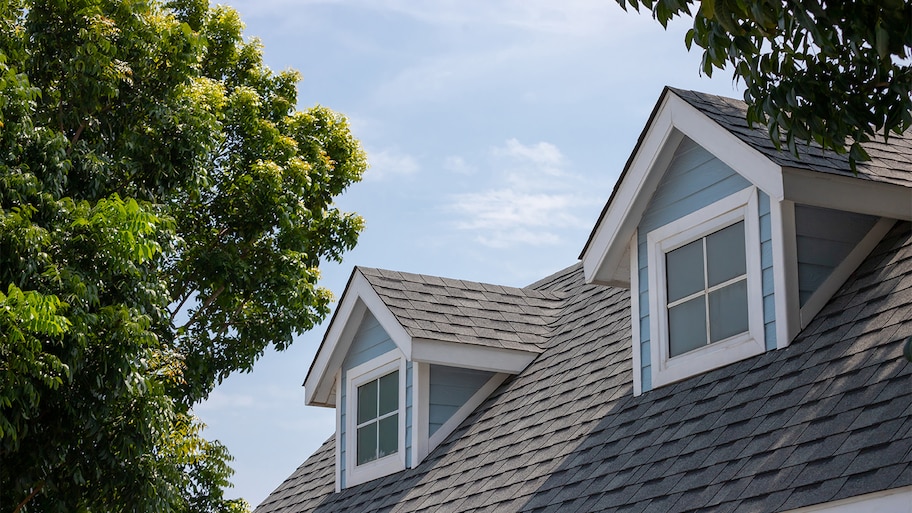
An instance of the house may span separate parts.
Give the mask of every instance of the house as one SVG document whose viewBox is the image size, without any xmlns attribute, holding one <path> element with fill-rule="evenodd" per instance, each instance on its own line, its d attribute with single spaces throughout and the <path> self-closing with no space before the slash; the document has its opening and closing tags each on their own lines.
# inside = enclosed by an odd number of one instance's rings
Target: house
<svg viewBox="0 0 912 513">
<path fill-rule="evenodd" d="M 912 512 L 912 367 L 901 354 L 912 331 L 912 137 L 867 145 L 872 159 L 851 172 L 845 157 L 803 146 L 798 157 L 776 150 L 763 131 L 746 126 L 743 102 L 695 92 L 665 88 L 577 264 L 522 289 L 368 268 L 355 269 L 304 384 L 308 404 L 336 408 L 338 430 L 255 510 L 259 513 L 293 513 L 333 511 L 529 512 Z"/>
</svg>

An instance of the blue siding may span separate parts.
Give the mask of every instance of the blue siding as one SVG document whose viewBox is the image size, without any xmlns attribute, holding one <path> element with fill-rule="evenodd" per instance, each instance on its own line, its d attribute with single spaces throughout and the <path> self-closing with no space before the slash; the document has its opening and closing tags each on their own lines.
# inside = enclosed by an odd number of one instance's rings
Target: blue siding
<svg viewBox="0 0 912 513">
<path fill-rule="evenodd" d="M 804 305 L 817 289 L 869 231 L 877 221 L 877 217 L 803 205 L 797 205 L 795 209 L 800 305 Z"/>
<path fill-rule="evenodd" d="M 354 337 L 351 345 L 342 366 L 345 371 L 369 361 L 395 349 L 395 344 L 381 326 L 374 316 L 368 310 L 365 314 L 360 327 Z"/>
<path fill-rule="evenodd" d="M 763 315 L 765 346 L 768 351 L 776 348 L 775 309 L 773 262 L 770 205 L 770 197 L 761 191 L 758 196 L 759 225 L 760 233 L 761 262 L 763 305 Z"/>
<path fill-rule="evenodd" d="M 646 237 L 649 232 L 750 186 L 751 183 L 686 136 L 680 144 L 665 174 L 659 184 L 638 226 L 638 264 L 639 268 L 641 375 L 643 392 L 651 389 L 651 363 L 649 323 L 647 256 Z"/>
<path fill-rule="evenodd" d="M 439 365 L 430 365 L 429 386 L 429 435 L 432 435 L 490 379 L 495 374 L 491 372 L 457 368 Z"/>
</svg>

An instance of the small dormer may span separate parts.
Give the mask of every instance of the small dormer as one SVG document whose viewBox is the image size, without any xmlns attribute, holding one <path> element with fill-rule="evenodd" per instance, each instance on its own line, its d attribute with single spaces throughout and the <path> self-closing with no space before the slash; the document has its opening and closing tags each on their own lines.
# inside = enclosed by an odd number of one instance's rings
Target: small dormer
<svg viewBox="0 0 912 513">
<path fill-rule="evenodd" d="M 730 99 L 665 88 L 581 256 L 587 282 L 630 288 L 631 294 L 635 394 L 788 345 L 826 303 L 897 219 L 912 219 L 912 199 L 905 184 L 895 183 L 881 161 L 860 165 L 857 175 L 851 172 L 845 158 L 804 146 L 797 158 L 776 149 L 763 132 L 746 126 L 744 104 Z M 875 158 L 887 159 L 874 147 Z"/>
<path fill-rule="evenodd" d="M 522 371 L 542 351 L 561 300 L 555 294 L 436 277 L 356 267 L 348 283 L 305 382 L 306 404 L 336 408 L 336 491 L 416 466 L 506 379 Z"/>
</svg>

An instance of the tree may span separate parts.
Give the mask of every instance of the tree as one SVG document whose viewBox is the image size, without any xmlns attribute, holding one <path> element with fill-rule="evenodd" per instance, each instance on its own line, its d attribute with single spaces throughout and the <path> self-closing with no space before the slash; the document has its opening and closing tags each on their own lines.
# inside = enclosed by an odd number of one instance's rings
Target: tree
<svg viewBox="0 0 912 513">
<path fill-rule="evenodd" d="M 339 211 L 332 200 L 362 176 L 367 161 L 344 118 L 322 106 L 296 112 L 296 72 L 273 73 L 263 65 L 259 43 L 242 41 L 242 22 L 233 10 L 193 0 L 0 0 L 0 507 L 7 511 L 226 511 L 245 509 L 243 502 L 225 500 L 222 491 L 231 473 L 226 448 L 203 438 L 191 408 L 232 372 L 248 370 L 269 345 L 281 349 L 326 316 L 331 295 L 317 284 L 320 261 L 340 259 L 354 245 L 363 223 L 359 216 Z"/>
<path fill-rule="evenodd" d="M 851 165 L 869 159 L 863 145 L 878 136 L 887 139 L 890 133 L 901 134 L 912 125 L 912 21 L 912 4 L 899 0 L 867 0 L 847 2 L 757 0 L 617 0 L 621 7 L 646 8 L 664 26 L 676 16 L 693 16 L 693 27 L 687 32 L 685 43 L 689 50 L 694 43 L 703 49 L 702 71 L 708 75 L 731 64 L 735 79 L 745 83 L 744 99 L 748 105 L 748 121 L 766 126 L 771 139 L 778 147 L 783 139 L 791 152 L 797 154 L 796 145 L 813 141 L 824 148 L 848 154 Z"/>
</svg>

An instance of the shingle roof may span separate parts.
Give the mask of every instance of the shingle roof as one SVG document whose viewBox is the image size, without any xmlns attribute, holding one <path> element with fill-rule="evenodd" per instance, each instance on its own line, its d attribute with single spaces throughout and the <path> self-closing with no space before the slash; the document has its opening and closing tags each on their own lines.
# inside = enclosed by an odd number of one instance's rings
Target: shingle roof
<svg viewBox="0 0 912 513">
<path fill-rule="evenodd" d="M 562 304 L 563 295 L 559 293 L 503 286 L 393 271 L 359 267 L 358 269 L 411 337 L 536 352 L 540 352 L 547 341 L 554 321 Z"/>
<path fill-rule="evenodd" d="M 627 290 L 585 285 L 579 264 L 534 284 L 530 289 L 562 294 L 561 308 L 544 351 L 524 372 L 507 381 L 417 467 L 334 493 L 334 442 L 332 438 L 257 508 L 257 512 L 362 511 L 472 512 L 477 511 L 595 512 L 780 511 L 912 484 L 912 366 L 901 359 L 902 340 L 912 335 L 912 225 L 901 222 L 890 232 L 809 326 L 785 349 L 770 352 L 634 397 L 632 391 L 629 300 Z"/>
<path fill-rule="evenodd" d="M 747 106 L 743 101 L 694 91 L 669 88 L 668 89 L 746 143 L 780 166 L 811 170 L 912 187 L 912 132 L 901 135 L 890 134 L 889 145 L 880 139 L 864 144 L 872 160 L 858 163 L 858 176 L 851 171 L 847 155 L 840 155 L 830 151 L 824 151 L 816 144 L 807 145 L 799 144 L 797 157 L 785 151 L 777 150 L 771 141 L 765 129 L 761 127 L 749 127 L 746 121 Z"/>
</svg>

